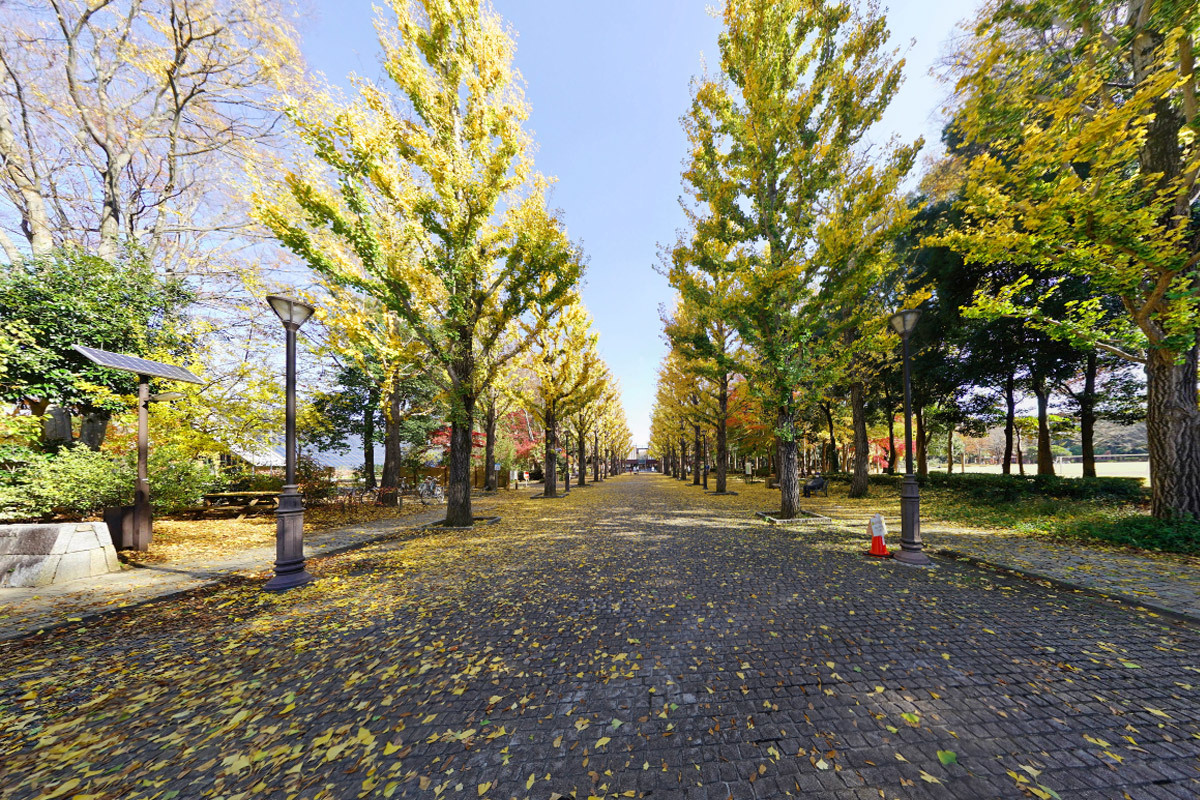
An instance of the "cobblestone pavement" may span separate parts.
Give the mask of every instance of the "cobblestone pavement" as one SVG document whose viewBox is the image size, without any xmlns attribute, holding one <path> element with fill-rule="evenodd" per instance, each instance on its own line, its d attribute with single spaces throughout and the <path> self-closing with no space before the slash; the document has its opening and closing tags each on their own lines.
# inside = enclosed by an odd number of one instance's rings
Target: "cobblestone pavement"
<svg viewBox="0 0 1200 800">
<path fill-rule="evenodd" d="M 1141 554 L 1126 548 L 1053 541 L 1046 537 L 1005 530 L 981 530 L 940 522 L 922 522 L 922 530 L 927 549 L 933 552 L 957 553 L 995 565 L 1076 585 L 1155 608 L 1189 616 L 1200 622 L 1200 559 L 1179 554 Z M 805 501 L 806 505 L 847 525 L 856 532 L 864 531 L 869 516 L 860 509 L 841 504 L 836 494 L 831 499 L 817 498 Z M 898 540 L 900 525 L 899 514 L 885 513 L 885 521 L 894 541 Z"/>
<path fill-rule="evenodd" d="M 713 497 L 658 475 L 619 478 L 561 500 L 505 504 L 499 525 L 382 542 L 315 562 L 319 583 L 278 597 L 235 583 L 22 640 L 0 643 L 0 796 L 113 798 L 268 797 L 553 798 L 557 797 L 754 798 L 1194 798 L 1200 795 L 1200 629 L 943 558 L 927 570 L 862 556 L 863 538 L 817 528 L 787 529 L 752 519 L 757 496 Z"/>
<path fill-rule="evenodd" d="M 245 549 L 232 556 L 158 564 L 131 566 L 124 563 L 121 570 L 103 576 L 37 588 L 0 588 L 0 640 L 30 634 L 71 621 L 81 621 L 94 615 L 153 601 L 221 582 L 233 575 L 252 575 L 270 568 L 275 558 L 275 547 L 271 546 Z M 334 530 L 305 534 L 305 557 L 313 558 L 364 544 L 444 517 L 444 507 L 400 518 L 375 521 Z"/>
</svg>

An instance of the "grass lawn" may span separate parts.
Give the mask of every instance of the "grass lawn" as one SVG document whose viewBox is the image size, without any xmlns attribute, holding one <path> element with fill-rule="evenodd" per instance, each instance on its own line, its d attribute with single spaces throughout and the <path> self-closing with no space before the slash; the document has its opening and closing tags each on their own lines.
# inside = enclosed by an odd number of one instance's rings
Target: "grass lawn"
<svg viewBox="0 0 1200 800">
<path fill-rule="evenodd" d="M 1193 521 L 1164 522 L 1149 516 L 1148 504 L 1099 498 L 1079 499 L 1039 495 L 1033 489 L 1016 498 L 1006 499 L 988 491 L 988 486 L 972 487 L 970 474 L 947 486 L 923 486 L 921 490 L 921 513 L 923 522 L 986 531 L 1001 531 L 1062 540 L 1075 540 L 1145 550 L 1200 555 L 1200 523 Z M 802 508 L 838 519 L 864 523 L 873 513 L 881 513 L 897 531 L 900 512 L 899 486 L 873 483 L 868 497 L 857 499 L 848 498 L 848 482 L 836 479 L 830 482 L 829 497 L 819 496 L 802 499 Z"/>
<path fill-rule="evenodd" d="M 1097 477 L 1137 477 L 1142 479 L 1145 484 L 1149 486 L 1149 461 L 1099 461 L 1096 465 Z M 1083 476 L 1083 466 L 1080 461 L 1055 464 L 1056 475 L 1077 478 Z M 968 473 L 1002 474 L 1002 468 L 1000 464 L 988 465 L 967 463 L 966 468 Z M 1027 474 L 1035 474 L 1036 464 L 1026 464 Z M 955 466 L 955 472 L 959 473 L 959 465 Z M 940 469 L 945 470 L 944 463 Z M 1015 474 L 1016 470 L 1015 464 L 1013 468 Z"/>
</svg>

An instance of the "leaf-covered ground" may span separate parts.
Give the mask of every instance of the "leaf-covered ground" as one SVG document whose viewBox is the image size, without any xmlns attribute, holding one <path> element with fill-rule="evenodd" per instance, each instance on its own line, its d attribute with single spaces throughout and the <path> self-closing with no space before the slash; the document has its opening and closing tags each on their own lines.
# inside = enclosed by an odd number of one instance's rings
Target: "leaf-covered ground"
<svg viewBox="0 0 1200 800">
<path fill-rule="evenodd" d="M 509 498 L 501 524 L 397 539 L 311 564 L 320 583 L 282 596 L 263 596 L 251 580 L 0 646 L 0 797 L 187 798 L 324 797 L 518 798 L 587 797 L 932 797 L 1192 798 L 1200 794 L 1200 631 L 951 561 L 927 571 L 863 557 L 861 535 L 773 528 L 748 518 L 771 494 L 754 488 L 737 497 L 715 497 L 660 476 L 624 476 L 551 502 Z"/>
<path fill-rule="evenodd" d="M 227 557 L 250 549 L 275 546 L 276 522 L 273 509 L 257 510 L 214 509 L 227 512 L 223 517 L 208 516 L 198 519 L 163 518 L 154 520 L 154 535 L 148 552 L 122 551 L 123 560 L 139 564 L 170 564 Z M 334 503 L 310 506 L 305 513 L 305 533 L 314 533 L 362 523 L 396 519 L 430 510 L 418 502 L 406 500 L 400 507 Z"/>
</svg>

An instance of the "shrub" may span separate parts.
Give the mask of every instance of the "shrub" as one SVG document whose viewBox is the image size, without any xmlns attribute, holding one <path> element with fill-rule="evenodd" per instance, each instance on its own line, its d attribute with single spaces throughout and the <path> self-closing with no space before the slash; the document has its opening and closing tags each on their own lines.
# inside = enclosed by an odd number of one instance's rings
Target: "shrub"
<svg viewBox="0 0 1200 800">
<path fill-rule="evenodd" d="M 215 480 L 213 491 L 228 491 L 232 492 L 251 491 L 268 491 L 281 492 L 283 485 L 283 475 L 274 472 L 258 473 L 246 468 L 231 468 L 222 472 Z"/>
<path fill-rule="evenodd" d="M 1077 500 L 1099 500 L 1117 503 L 1142 503 L 1148 499 L 1148 491 L 1139 478 L 1114 477 L 1070 478 L 1059 476 L 1027 476 L 978 473 L 954 474 L 934 471 L 925 476 L 918 476 L 918 483 L 924 488 L 947 491 L 984 502 L 1010 502 L 1022 499 L 1040 497 Z M 872 474 L 869 479 L 872 485 L 899 487 L 903 475 Z M 826 476 L 833 482 L 848 483 L 852 477 L 847 473 L 834 473 Z"/>
<path fill-rule="evenodd" d="M 42 460 L 28 470 L 25 481 L 13 487 L 21 493 L 28 516 L 43 517 L 59 514 L 81 517 L 94 513 L 105 507 L 132 503 L 134 474 L 124 469 L 108 455 L 83 447 L 63 448 L 55 455 Z"/>
<path fill-rule="evenodd" d="M 0 514 L 10 519 L 45 518 L 59 514 L 74 517 L 83 517 L 97 513 L 103 508 L 133 504 L 136 484 L 136 453 L 115 459 L 106 454 L 83 447 L 72 447 L 30 463 L 15 479 L 0 491 Z M 204 462 L 188 458 L 172 447 L 151 448 L 148 464 L 148 477 L 151 488 L 151 505 L 156 513 L 167 513 L 198 505 L 213 483 L 213 474 Z"/>
<path fill-rule="evenodd" d="M 317 502 L 336 497 L 337 489 L 335 470 L 308 456 L 301 456 L 297 462 L 297 482 L 306 501 Z"/>
<path fill-rule="evenodd" d="M 201 505 L 204 494 L 211 491 L 216 479 L 211 468 L 206 462 L 189 457 L 177 448 L 167 446 L 150 449 L 148 463 L 148 474 L 151 490 L 151 505 L 156 513 L 168 513 Z M 131 458 L 127 458 L 124 468 L 130 473 L 129 483 L 131 491 L 136 482 L 136 453 Z"/>
</svg>

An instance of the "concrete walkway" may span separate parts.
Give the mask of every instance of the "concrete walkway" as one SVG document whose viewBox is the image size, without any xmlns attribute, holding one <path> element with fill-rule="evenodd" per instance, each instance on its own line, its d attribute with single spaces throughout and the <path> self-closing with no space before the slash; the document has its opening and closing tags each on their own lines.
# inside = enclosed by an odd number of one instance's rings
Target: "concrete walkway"
<svg viewBox="0 0 1200 800">
<path fill-rule="evenodd" d="M 0 641 L 46 630 L 62 624 L 80 622 L 100 614 L 163 599 L 239 576 L 251 575 L 270 569 L 275 559 L 275 549 L 273 545 L 243 550 L 235 555 L 217 559 L 202 559 L 179 563 L 144 565 L 123 564 L 123 570 L 99 577 L 41 588 L 0 588 Z M 399 518 L 371 522 L 339 529 L 305 534 L 305 558 L 317 558 L 364 545 L 445 518 L 445 506 L 431 507 L 427 510 Z M 472 501 L 477 510 L 494 508 L 494 500 Z"/>
</svg>

